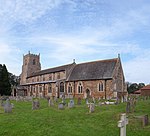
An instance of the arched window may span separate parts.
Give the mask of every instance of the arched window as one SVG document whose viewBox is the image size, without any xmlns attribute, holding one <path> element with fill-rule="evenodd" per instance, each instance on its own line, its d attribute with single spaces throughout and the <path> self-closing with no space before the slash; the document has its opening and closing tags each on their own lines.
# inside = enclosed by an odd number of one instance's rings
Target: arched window
<svg viewBox="0 0 150 136">
<path fill-rule="evenodd" d="M 48 93 L 52 93 L 52 85 L 50 84 L 48 84 Z"/>
<path fill-rule="evenodd" d="M 68 85 L 68 93 L 72 93 L 72 84 L 70 82 Z"/>
<path fill-rule="evenodd" d="M 83 93 L 83 87 L 82 82 L 79 82 L 78 85 L 78 91 L 79 95 L 81 93 Z"/>
<path fill-rule="evenodd" d="M 98 91 L 104 91 L 104 86 L 102 82 L 101 81 L 98 85 Z"/>
<path fill-rule="evenodd" d="M 64 83 L 62 81 L 60 84 L 60 92 L 64 92 Z"/>
</svg>

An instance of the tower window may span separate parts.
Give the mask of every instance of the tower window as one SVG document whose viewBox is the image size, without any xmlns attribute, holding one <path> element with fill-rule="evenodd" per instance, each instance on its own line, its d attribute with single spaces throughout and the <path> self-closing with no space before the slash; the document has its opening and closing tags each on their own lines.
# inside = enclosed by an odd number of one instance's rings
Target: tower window
<svg viewBox="0 0 150 136">
<path fill-rule="evenodd" d="M 25 58 L 25 65 L 27 65 L 27 60 Z"/>
<path fill-rule="evenodd" d="M 37 64 L 36 63 L 35 59 L 33 59 L 33 65 Z"/>
</svg>

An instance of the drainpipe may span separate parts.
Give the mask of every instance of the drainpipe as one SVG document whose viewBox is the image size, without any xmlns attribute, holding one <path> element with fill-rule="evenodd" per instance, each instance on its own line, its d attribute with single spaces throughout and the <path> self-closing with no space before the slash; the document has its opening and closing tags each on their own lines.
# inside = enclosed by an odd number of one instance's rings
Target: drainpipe
<svg viewBox="0 0 150 136">
<path fill-rule="evenodd" d="M 75 80 L 74 83 L 74 92 L 73 97 L 75 97 Z"/>
<path fill-rule="evenodd" d="M 107 80 L 105 78 L 105 101 L 107 97 L 106 92 L 106 82 Z"/>
</svg>

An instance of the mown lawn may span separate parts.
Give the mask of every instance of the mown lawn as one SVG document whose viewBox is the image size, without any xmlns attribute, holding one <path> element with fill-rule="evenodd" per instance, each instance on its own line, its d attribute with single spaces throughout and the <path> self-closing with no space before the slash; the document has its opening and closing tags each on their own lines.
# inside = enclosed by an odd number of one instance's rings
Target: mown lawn
<svg viewBox="0 0 150 136">
<path fill-rule="evenodd" d="M 81 106 L 77 106 L 71 109 L 65 108 L 65 110 L 58 110 L 57 105 L 54 107 L 48 107 L 47 100 L 40 100 L 41 106 L 39 110 L 32 110 L 32 102 L 21 102 L 11 101 L 15 106 L 12 113 L 7 114 L 0 111 L 0 136 L 119 136 L 119 128 L 117 127 L 117 123 L 120 119 L 120 114 L 125 112 L 126 103 L 124 103 L 117 105 L 97 106 L 94 113 L 90 114 L 88 112 L 88 108 L 84 102 Z M 150 125 L 142 128 L 140 122 L 134 119 L 134 115 L 141 115 L 148 114 L 150 118 L 150 100 L 146 101 L 141 101 L 137 103 L 136 108 L 136 112 L 128 115 L 129 119 L 129 123 L 127 126 L 127 136 L 150 136 Z"/>
</svg>

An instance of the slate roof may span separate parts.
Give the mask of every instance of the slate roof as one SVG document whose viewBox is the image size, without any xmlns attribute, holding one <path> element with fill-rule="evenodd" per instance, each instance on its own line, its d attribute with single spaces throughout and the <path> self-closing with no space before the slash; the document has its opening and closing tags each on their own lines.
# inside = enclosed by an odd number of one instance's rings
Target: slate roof
<svg viewBox="0 0 150 136">
<path fill-rule="evenodd" d="M 118 58 L 114 58 L 116 59 L 102 60 L 90 62 L 85 63 L 77 64 L 72 71 L 67 81 L 72 81 L 85 80 L 89 80 L 106 79 L 111 79 L 113 74 L 113 72 L 115 68 L 116 64 L 118 60 Z"/>
<path fill-rule="evenodd" d="M 69 64 L 61 66 L 56 67 L 43 70 L 32 73 L 31 75 L 26 78 L 28 78 L 40 75 L 52 73 L 63 71 L 64 71 L 73 66 L 75 64 L 73 63 L 71 64 Z"/>
</svg>

